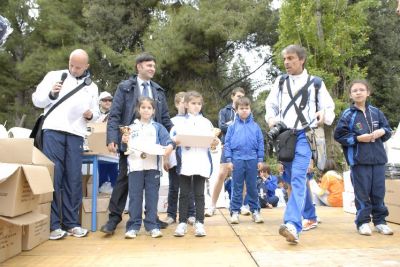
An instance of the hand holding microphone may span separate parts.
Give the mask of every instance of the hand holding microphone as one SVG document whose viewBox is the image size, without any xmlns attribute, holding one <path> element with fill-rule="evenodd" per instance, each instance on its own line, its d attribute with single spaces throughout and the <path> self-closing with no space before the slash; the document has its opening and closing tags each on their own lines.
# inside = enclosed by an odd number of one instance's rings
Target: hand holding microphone
<svg viewBox="0 0 400 267">
<path fill-rule="evenodd" d="M 53 87 L 50 93 L 50 98 L 54 100 L 58 98 L 59 94 L 60 91 L 64 82 L 68 75 L 66 72 L 63 72 L 61 77 L 61 81 L 56 83 Z"/>
</svg>

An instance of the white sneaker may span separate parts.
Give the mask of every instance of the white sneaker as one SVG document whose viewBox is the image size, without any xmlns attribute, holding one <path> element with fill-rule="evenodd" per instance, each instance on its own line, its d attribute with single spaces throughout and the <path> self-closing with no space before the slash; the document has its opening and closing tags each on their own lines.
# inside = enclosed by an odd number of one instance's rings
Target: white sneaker
<svg viewBox="0 0 400 267">
<path fill-rule="evenodd" d="M 208 208 L 205 212 L 205 217 L 211 217 L 215 214 L 216 210 L 216 209 L 215 207 L 212 207 Z"/>
<path fill-rule="evenodd" d="M 240 209 L 241 216 L 242 215 L 247 216 L 251 214 L 251 212 L 248 205 L 243 205 Z"/>
<path fill-rule="evenodd" d="M 75 227 L 73 228 L 72 228 L 67 231 L 68 235 L 80 238 L 80 237 L 84 237 L 88 234 L 88 230 L 84 228 L 80 227 Z"/>
<path fill-rule="evenodd" d="M 292 244 L 298 244 L 299 240 L 299 237 L 296 229 L 295 226 L 290 223 L 285 223 L 287 224 L 282 224 L 279 229 L 279 234 L 287 239 L 286 240 L 286 241 Z"/>
<path fill-rule="evenodd" d="M 161 231 L 159 230 L 161 229 L 155 228 L 148 232 L 151 236 L 153 238 L 158 238 L 163 236 Z"/>
<path fill-rule="evenodd" d="M 196 218 L 194 216 L 190 216 L 187 221 L 188 224 L 190 225 L 194 225 L 196 221 Z"/>
<path fill-rule="evenodd" d="M 187 230 L 187 224 L 185 223 L 179 223 L 175 231 L 174 236 L 178 237 L 182 237 L 186 234 Z"/>
<path fill-rule="evenodd" d="M 233 212 L 230 219 L 231 224 L 239 224 L 239 213 L 237 212 Z"/>
<path fill-rule="evenodd" d="M 359 234 L 362 235 L 371 236 L 372 234 L 371 230 L 368 223 L 365 223 L 361 225 L 358 229 Z"/>
<path fill-rule="evenodd" d="M 176 222 L 172 217 L 169 216 L 168 215 L 164 221 L 166 223 L 169 225 L 170 225 Z"/>
<path fill-rule="evenodd" d="M 136 230 L 128 230 L 125 234 L 125 238 L 128 239 L 133 239 L 137 237 L 138 231 Z"/>
<path fill-rule="evenodd" d="M 204 224 L 199 222 L 196 222 L 194 226 L 195 228 L 195 236 L 197 237 L 201 237 L 206 236 L 206 233 L 204 228 Z"/>
<path fill-rule="evenodd" d="M 318 226 L 318 221 L 316 220 L 304 219 L 302 222 L 302 229 L 303 231 L 307 231 L 315 228 Z"/>
<path fill-rule="evenodd" d="M 393 235 L 393 231 L 388 225 L 384 224 L 380 224 L 375 226 L 375 231 L 384 235 Z"/>
<path fill-rule="evenodd" d="M 259 211 L 254 211 L 252 215 L 252 218 L 255 223 L 263 223 L 264 221 L 262 217 L 261 216 Z"/>
<path fill-rule="evenodd" d="M 59 228 L 59 229 L 54 230 L 50 232 L 49 240 L 58 240 L 63 238 L 67 236 L 67 232 Z"/>
</svg>

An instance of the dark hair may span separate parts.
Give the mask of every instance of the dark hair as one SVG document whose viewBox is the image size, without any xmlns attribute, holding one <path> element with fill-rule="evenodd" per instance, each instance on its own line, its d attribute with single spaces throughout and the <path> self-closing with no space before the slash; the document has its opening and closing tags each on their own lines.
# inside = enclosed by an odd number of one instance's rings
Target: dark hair
<svg viewBox="0 0 400 267">
<path fill-rule="evenodd" d="M 249 98 L 247 97 L 242 97 L 238 99 L 237 99 L 234 104 L 236 110 L 237 110 L 239 106 L 250 106 L 251 104 L 251 102 Z"/>
<path fill-rule="evenodd" d="M 238 92 L 240 92 L 245 95 L 245 90 L 241 87 L 237 87 L 233 89 L 231 93 L 231 96 L 235 96 Z"/>
<path fill-rule="evenodd" d="M 150 103 L 154 110 L 156 109 L 156 106 L 154 100 L 151 98 L 146 96 L 142 96 L 140 97 L 139 98 L 137 104 L 135 108 L 135 112 L 136 116 L 134 116 L 138 119 L 140 119 L 140 112 L 139 114 L 140 106 L 144 103 L 142 102 L 146 102 L 146 101 Z"/>
<path fill-rule="evenodd" d="M 135 61 L 135 65 L 139 64 L 140 63 L 148 61 L 152 61 L 156 62 L 156 60 L 154 56 L 147 52 L 145 52 L 140 54 L 136 57 Z"/>
<path fill-rule="evenodd" d="M 262 166 L 260 170 L 259 169 L 260 173 L 262 171 L 268 172 L 266 173 L 269 175 L 271 174 L 271 170 L 269 166 L 264 162 L 262 162 Z"/>
<path fill-rule="evenodd" d="M 371 93 L 372 88 L 371 87 L 367 80 L 363 79 L 357 79 L 353 80 L 350 84 L 348 88 L 348 92 L 351 93 L 351 88 L 352 88 L 354 84 L 358 83 L 362 84 L 366 87 L 367 91 Z"/>
<path fill-rule="evenodd" d="M 337 167 L 335 161 L 333 159 L 329 158 L 330 159 L 327 159 L 325 164 L 324 169 L 322 173 L 324 174 L 329 171 L 332 170 L 337 170 Z"/>
<path fill-rule="evenodd" d="M 288 53 L 294 53 L 298 56 L 300 60 L 304 60 L 303 66 L 303 70 L 307 59 L 307 52 L 305 48 L 301 46 L 296 44 L 293 44 L 286 47 L 282 50 L 282 55 Z"/>
</svg>

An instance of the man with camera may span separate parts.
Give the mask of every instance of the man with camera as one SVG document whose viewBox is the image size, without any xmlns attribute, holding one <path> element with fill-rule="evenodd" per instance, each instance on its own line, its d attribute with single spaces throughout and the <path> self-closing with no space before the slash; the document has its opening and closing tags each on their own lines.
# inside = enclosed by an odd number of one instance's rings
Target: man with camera
<svg viewBox="0 0 400 267">
<path fill-rule="evenodd" d="M 283 49 L 282 54 L 285 68 L 287 73 L 277 78 L 266 100 L 266 114 L 265 118 L 270 129 L 268 136 L 269 142 L 276 141 L 278 148 L 278 158 L 284 166 L 283 178 L 291 187 L 291 194 L 288 201 L 284 216 L 284 223 L 280 226 L 279 231 L 280 235 L 284 236 L 289 243 L 296 244 L 299 242 L 299 234 L 302 230 L 302 212 L 304 208 L 306 193 L 307 171 L 312 155 L 310 144 L 306 134 L 319 125 L 324 123 L 328 125 L 332 124 L 335 116 L 334 111 L 334 103 L 322 80 L 314 76 L 310 76 L 305 68 L 304 68 L 307 56 L 304 48 L 298 45 L 290 45 Z"/>
</svg>

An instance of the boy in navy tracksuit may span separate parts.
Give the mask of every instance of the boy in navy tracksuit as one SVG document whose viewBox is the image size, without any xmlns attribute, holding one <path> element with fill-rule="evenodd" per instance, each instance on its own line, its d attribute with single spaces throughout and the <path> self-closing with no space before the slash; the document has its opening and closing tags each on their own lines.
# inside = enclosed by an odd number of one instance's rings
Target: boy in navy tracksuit
<svg viewBox="0 0 400 267">
<path fill-rule="evenodd" d="M 259 212 L 260 208 L 258 199 L 257 184 L 257 170 L 261 169 L 264 158 L 264 142 L 261 130 L 257 123 L 253 119 L 250 107 L 250 100 L 246 97 L 241 97 L 235 103 L 235 108 L 237 112 L 234 123 L 229 126 L 225 139 L 224 153 L 228 164 L 228 169 L 232 171 L 232 197 L 230 205 L 231 217 L 231 223 L 235 224 L 239 223 L 239 214 L 243 199 L 243 183 L 246 182 L 248 201 L 254 222 L 259 223 L 263 222 Z"/>
<path fill-rule="evenodd" d="M 391 129 L 382 111 L 366 102 L 367 98 L 370 94 L 370 89 L 368 83 L 364 80 L 356 80 L 351 83 L 350 88 L 350 97 L 354 102 L 352 106 L 344 111 L 335 130 L 334 137 L 342 146 L 347 163 L 351 166 L 351 177 L 355 193 L 355 201 L 357 213 L 355 222 L 360 235 L 371 235 L 371 230 L 368 223 L 371 221 L 371 216 L 377 232 L 387 235 L 393 234 L 393 232 L 386 224 L 385 218 L 388 214 L 388 208 L 384 205 L 385 187 L 385 165 L 387 161 L 387 156 L 382 143 L 386 141 L 391 137 Z"/>
</svg>

